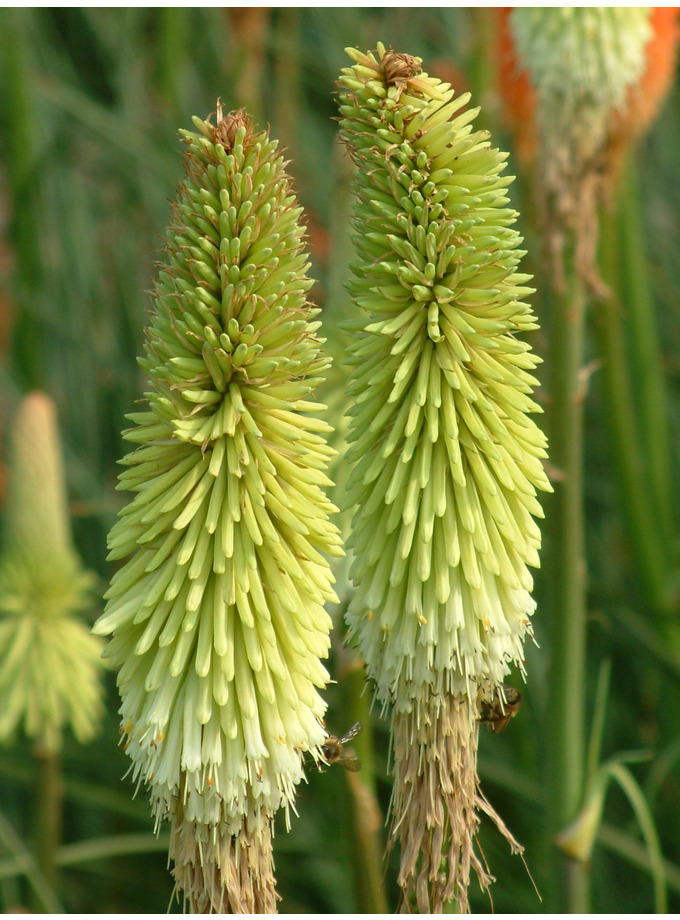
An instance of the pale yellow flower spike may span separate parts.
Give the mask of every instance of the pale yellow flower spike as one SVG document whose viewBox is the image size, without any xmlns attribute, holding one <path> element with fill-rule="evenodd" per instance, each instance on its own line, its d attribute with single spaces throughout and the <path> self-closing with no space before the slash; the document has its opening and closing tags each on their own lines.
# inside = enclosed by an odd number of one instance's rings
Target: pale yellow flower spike
<svg viewBox="0 0 680 920">
<path fill-rule="evenodd" d="M 379 47 L 374 55 L 348 50 L 355 65 L 341 72 L 339 97 L 342 135 L 357 166 L 354 182 L 355 280 L 349 286 L 358 311 L 352 323 L 350 398 L 348 507 L 355 509 L 348 545 L 354 552 L 350 575 L 356 587 L 347 615 L 350 639 L 359 650 L 383 708 L 391 708 L 394 763 L 391 842 L 401 844 L 400 884 L 407 902 L 422 912 L 441 911 L 454 897 L 465 911 L 471 867 L 485 888 L 492 879 L 473 847 L 480 810 L 492 816 L 515 850 L 521 850 L 479 790 L 476 769 L 479 719 L 505 704 L 504 681 L 514 663 L 523 672 L 523 648 L 534 606 L 529 566 L 537 566 L 541 534 L 533 518 L 543 516 L 535 490 L 550 489 L 542 464 L 547 442 L 529 415 L 540 410 L 530 395 L 537 382 L 532 373 L 539 360 L 517 336 L 537 327 L 526 298 L 531 277 L 518 271 L 521 239 L 513 226 L 517 214 L 508 206 L 505 156 L 490 146 L 488 135 L 471 127 L 478 110 L 466 108 L 470 94 L 456 97 L 449 86 L 423 73 L 420 59 Z"/>
</svg>

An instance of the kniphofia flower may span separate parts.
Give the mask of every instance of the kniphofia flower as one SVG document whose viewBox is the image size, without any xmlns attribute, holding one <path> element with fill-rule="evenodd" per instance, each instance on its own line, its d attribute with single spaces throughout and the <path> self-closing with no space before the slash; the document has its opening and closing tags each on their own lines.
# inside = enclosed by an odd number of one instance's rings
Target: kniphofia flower
<svg viewBox="0 0 680 920">
<path fill-rule="evenodd" d="M 656 115 L 674 76 L 678 41 L 677 8 L 611 8 L 607 7 L 553 8 L 521 8 L 499 11 L 499 84 L 508 123 L 517 134 L 517 149 L 523 160 L 536 163 L 533 172 L 548 234 L 553 269 L 560 284 L 565 231 L 573 231 L 576 268 L 595 290 L 601 289 L 594 266 L 597 241 L 597 205 L 609 194 L 631 141 L 642 135 Z"/>
<path fill-rule="evenodd" d="M 273 912 L 276 900 L 271 852 L 271 824 L 278 809 L 290 810 L 306 756 L 318 761 L 324 740 L 322 688 L 329 677 L 320 659 L 327 655 L 331 622 L 323 603 L 335 599 L 327 554 L 341 554 L 339 535 L 328 517 L 334 509 L 323 491 L 329 482 L 324 471 L 332 454 L 313 394 L 329 362 L 321 352 L 316 309 L 305 299 L 311 286 L 300 212 L 276 142 L 254 128 L 242 110 L 223 117 L 218 104 L 217 125 L 194 119 L 198 133 L 184 132 L 187 178 L 180 188 L 158 279 L 142 364 L 148 378 L 147 408 L 129 417 L 135 426 L 124 435 L 138 447 L 125 458 L 119 487 L 136 493 L 109 535 L 110 559 L 130 558 L 113 577 L 105 612 L 95 628 L 100 635 L 113 635 L 105 654 L 119 670 L 122 727 L 135 781 L 149 785 L 155 820 L 171 818 L 174 875 L 194 911 Z"/>
<path fill-rule="evenodd" d="M 60 750 L 64 728 L 70 728 L 79 742 L 86 743 L 96 734 L 103 711 L 101 641 L 91 636 L 82 614 L 94 606 L 94 575 L 83 568 L 72 541 L 55 407 L 48 395 L 36 391 L 23 400 L 12 425 L 0 555 L 0 741 L 10 741 L 21 726 L 45 754 L 54 755 Z"/>
<path fill-rule="evenodd" d="M 354 556 L 350 573 L 356 587 L 347 615 L 350 637 L 364 659 L 379 701 L 392 711 L 395 783 L 392 801 L 392 843 L 401 842 L 400 886 L 421 911 L 439 911 L 454 897 L 465 911 L 471 866 L 485 888 L 492 881 L 474 847 L 480 810 L 491 816 L 515 849 L 520 849 L 479 789 L 476 760 L 480 713 L 485 704 L 502 704 L 504 682 L 513 664 L 523 671 L 523 648 L 534 607 L 530 566 L 539 565 L 540 532 L 533 518 L 542 516 L 535 489 L 550 489 L 542 464 L 547 442 L 529 414 L 540 410 L 531 397 L 538 359 L 518 336 L 537 327 L 526 301 L 530 277 L 519 270 L 521 238 L 513 226 L 517 214 L 508 206 L 505 155 L 491 147 L 487 133 L 472 129 L 478 110 L 466 108 L 470 94 L 455 97 L 449 86 L 422 73 L 419 59 L 379 47 L 376 55 L 347 49 L 354 65 L 341 71 L 339 100 L 342 132 L 356 165 L 354 222 L 357 257 L 351 291 L 356 307 L 351 355 L 348 505 L 355 508 L 349 543 Z"/>
</svg>

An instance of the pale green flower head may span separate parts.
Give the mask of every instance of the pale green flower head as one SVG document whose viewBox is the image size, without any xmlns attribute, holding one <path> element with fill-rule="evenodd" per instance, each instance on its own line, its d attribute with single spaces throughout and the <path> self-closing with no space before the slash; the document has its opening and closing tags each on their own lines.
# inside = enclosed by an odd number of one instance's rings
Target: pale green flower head
<svg viewBox="0 0 680 920">
<path fill-rule="evenodd" d="M 351 291 L 360 315 L 353 323 L 349 462 L 352 467 L 347 503 L 356 508 L 349 544 L 354 554 L 351 575 L 357 588 L 347 616 L 351 635 L 376 682 L 379 699 L 405 709 L 432 692 L 476 697 L 479 686 L 491 690 L 501 685 L 513 662 L 522 668 L 524 639 L 530 628 L 532 578 L 528 566 L 539 565 L 540 532 L 533 518 L 542 516 L 535 489 L 550 489 L 542 464 L 547 442 L 529 414 L 541 411 L 531 396 L 538 359 L 518 336 L 537 327 L 527 302 L 529 276 L 520 272 L 521 242 L 506 192 L 511 178 L 503 175 L 506 156 L 490 146 L 488 133 L 472 129 L 478 109 L 464 109 L 470 94 L 456 97 L 449 86 L 421 72 L 419 60 L 379 48 L 376 55 L 347 50 L 355 65 L 341 72 L 339 99 L 342 131 L 356 164 L 354 225 L 357 256 Z"/>
<path fill-rule="evenodd" d="M 329 362 L 321 352 L 316 309 L 305 299 L 311 285 L 301 215 L 276 142 L 254 129 L 242 110 L 223 117 L 218 105 L 217 125 L 194 119 L 198 133 L 185 132 L 187 178 L 181 186 L 158 279 L 142 365 L 149 378 L 146 410 L 129 416 L 135 426 L 124 435 L 138 447 L 125 458 L 119 488 L 135 493 L 109 536 L 110 560 L 129 559 L 112 578 L 106 611 L 95 627 L 99 635 L 113 635 L 105 654 L 119 670 L 122 725 L 135 780 L 149 784 L 156 818 L 166 817 L 181 799 L 182 822 L 195 822 L 207 862 L 220 862 L 220 838 L 256 830 L 280 807 L 289 808 L 307 756 L 318 760 L 326 733 L 321 721 L 326 706 L 318 692 L 329 680 L 321 659 L 328 655 L 331 621 L 323 605 L 335 599 L 327 554 L 341 555 L 339 533 L 328 517 L 335 510 L 323 491 L 331 483 L 324 472 L 333 453 L 325 441 L 330 428 L 318 418 L 321 408 L 311 397 Z"/>
<path fill-rule="evenodd" d="M 19 728 L 53 754 L 60 749 L 64 729 L 69 727 L 79 742 L 87 742 L 96 734 L 103 711 L 101 641 L 91 636 L 79 614 L 93 606 L 94 575 L 84 570 L 72 543 L 55 410 L 48 395 L 33 392 L 23 400 L 12 428 L 0 555 L 0 740 L 7 742 Z"/>
</svg>

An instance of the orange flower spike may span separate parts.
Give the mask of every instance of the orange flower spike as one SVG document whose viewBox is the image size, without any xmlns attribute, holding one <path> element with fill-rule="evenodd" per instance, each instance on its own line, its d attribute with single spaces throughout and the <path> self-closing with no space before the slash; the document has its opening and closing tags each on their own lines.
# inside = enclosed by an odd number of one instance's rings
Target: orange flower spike
<svg viewBox="0 0 680 920">
<path fill-rule="evenodd" d="M 611 149 L 613 154 L 622 150 L 627 142 L 643 135 L 651 126 L 669 90 L 676 70 L 680 35 L 679 7 L 657 7 L 652 10 L 650 22 L 652 34 L 645 50 L 645 68 L 641 78 L 635 86 L 630 88 L 625 108 L 613 114 L 611 130 Z M 527 72 L 519 63 L 510 21 L 511 7 L 496 9 L 498 80 L 499 92 L 502 99 L 506 123 L 515 135 L 516 154 L 526 166 L 536 157 L 537 141 L 535 116 L 537 100 Z"/>
<path fill-rule="evenodd" d="M 626 150 L 648 127 L 655 116 L 673 73 L 678 34 L 677 9 L 647 8 L 516 8 L 498 12 L 498 54 L 501 92 L 520 158 L 531 169 L 541 211 L 550 270 L 558 290 L 564 286 L 563 256 L 566 239 L 573 234 L 575 269 L 594 292 L 605 292 L 597 268 L 598 207 L 617 182 Z"/>
</svg>

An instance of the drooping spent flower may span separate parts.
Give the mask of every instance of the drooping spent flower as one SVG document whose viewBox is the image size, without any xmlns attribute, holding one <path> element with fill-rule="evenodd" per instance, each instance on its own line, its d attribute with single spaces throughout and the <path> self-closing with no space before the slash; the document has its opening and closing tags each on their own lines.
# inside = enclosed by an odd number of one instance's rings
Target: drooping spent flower
<svg viewBox="0 0 680 920">
<path fill-rule="evenodd" d="M 516 849 L 520 849 L 479 789 L 476 767 L 479 718 L 491 705 L 503 707 L 504 681 L 513 664 L 523 671 L 523 645 L 530 628 L 532 578 L 527 567 L 539 565 L 540 532 L 533 518 L 542 516 L 535 489 L 550 489 L 541 461 L 547 442 L 529 414 L 540 410 L 531 397 L 538 359 L 516 335 L 537 328 L 530 307 L 524 302 L 530 277 L 518 271 L 521 239 L 513 226 L 517 214 L 508 206 L 505 155 L 490 146 L 488 133 L 471 128 L 478 109 L 465 109 L 470 94 L 455 98 L 450 86 L 422 73 L 419 59 L 379 47 L 376 54 L 347 49 L 355 65 L 341 71 L 339 100 L 342 132 L 355 163 L 354 240 L 358 256 L 350 289 L 359 314 L 351 323 L 350 431 L 348 504 L 356 508 L 348 545 L 355 554 L 350 573 L 356 588 L 347 616 L 350 637 L 363 657 L 380 703 L 391 708 L 394 757 L 391 840 L 401 844 L 400 886 L 421 911 L 439 911 L 454 897 L 464 912 L 471 866 L 485 888 L 492 880 L 474 848 L 480 810 L 491 816 Z"/>
<path fill-rule="evenodd" d="M 174 875 L 194 911 L 275 912 L 276 898 L 271 851 L 271 824 L 276 810 L 291 808 L 306 754 L 318 761 L 326 733 L 321 723 L 326 706 L 318 692 L 329 679 L 320 659 L 327 655 L 331 622 L 322 605 L 335 598 L 327 555 L 342 554 L 338 531 L 328 518 L 335 509 L 325 495 L 329 426 L 317 417 L 320 408 L 311 396 L 329 362 L 321 352 L 316 309 L 305 299 L 311 286 L 299 209 L 275 141 L 255 129 L 242 109 L 224 117 L 218 104 L 217 124 L 193 119 L 199 133 L 184 132 L 187 176 L 179 191 L 141 364 L 150 379 L 146 410 L 129 416 L 135 427 L 124 435 L 138 447 L 125 458 L 119 487 L 136 493 L 109 535 L 110 559 L 130 558 L 112 578 L 106 611 L 95 627 L 100 635 L 114 634 L 104 653 L 119 670 L 122 728 L 136 781 L 149 784 L 155 821 L 171 818 Z"/>
<path fill-rule="evenodd" d="M 20 727 L 37 742 L 43 754 L 57 755 L 67 726 L 81 744 L 90 741 L 98 730 L 103 708 L 101 641 L 92 636 L 81 614 L 94 606 L 94 575 L 84 569 L 72 542 L 55 407 L 50 397 L 37 391 L 24 398 L 12 426 L 0 552 L 0 742 L 9 741 Z"/>
<path fill-rule="evenodd" d="M 535 100 L 537 159 L 535 179 L 547 229 L 549 248 L 558 285 L 562 285 L 562 254 L 568 233 L 573 233 L 575 266 L 596 291 L 601 288 L 595 268 L 597 237 L 597 207 L 615 176 L 626 141 L 641 130 L 640 121 L 649 117 L 648 90 L 644 79 L 656 69 L 648 67 L 647 50 L 653 47 L 652 8 L 593 7 L 563 8 L 515 8 L 510 15 L 511 44 L 518 72 L 509 76 L 514 104 L 527 99 L 524 85 L 527 81 Z M 531 99 L 525 107 L 534 107 Z"/>
</svg>

